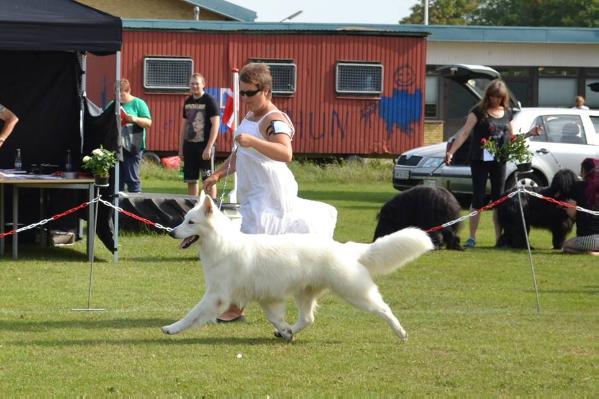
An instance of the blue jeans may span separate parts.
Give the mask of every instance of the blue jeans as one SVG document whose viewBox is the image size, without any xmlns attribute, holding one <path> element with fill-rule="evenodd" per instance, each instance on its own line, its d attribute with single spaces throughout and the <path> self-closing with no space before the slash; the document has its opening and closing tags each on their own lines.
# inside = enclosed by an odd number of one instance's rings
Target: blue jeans
<svg viewBox="0 0 599 399">
<path fill-rule="evenodd" d="M 140 166 L 142 157 L 142 152 L 132 154 L 126 151 L 123 151 L 123 162 L 120 162 L 119 189 L 120 191 L 124 191 L 126 184 L 127 188 L 127 191 L 134 193 L 141 192 Z"/>
</svg>

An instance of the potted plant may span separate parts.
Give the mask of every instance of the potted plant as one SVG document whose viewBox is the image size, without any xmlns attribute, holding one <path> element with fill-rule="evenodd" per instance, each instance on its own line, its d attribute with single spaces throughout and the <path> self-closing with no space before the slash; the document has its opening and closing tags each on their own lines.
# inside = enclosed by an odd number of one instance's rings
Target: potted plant
<svg viewBox="0 0 599 399">
<path fill-rule="evenodd" d="M 523 134 L 513 135 L 510 140 L 502 145 L 500 145 L 495 137 L 485 138 L 481 139 L 481 147 L 494 156 L 497 161 L 505 163 L 511 161 L 516 163 L 519 170 L 524 171 L 530 170 L 532 154 L 529 150 L 528 143 L 527 143 Z"/>
<path fill-rule="evenodd" d="M 101 146 L 98 148 L 94 149 L 90 155 L 83 158 L 83 168 L 89 170 L 94 177 L 96 186 L 107 186 L 110 174 L 110 169 L 113 168 L 117 161 L 116 155 L 113 151 L 109 151 Z"/>
</svg>

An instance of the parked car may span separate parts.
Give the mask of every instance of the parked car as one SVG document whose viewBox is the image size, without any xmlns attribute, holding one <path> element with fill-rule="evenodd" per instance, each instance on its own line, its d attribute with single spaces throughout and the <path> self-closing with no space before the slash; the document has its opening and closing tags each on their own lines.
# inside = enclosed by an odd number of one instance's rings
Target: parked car
<svg viewBox="0 0 599 399">
<path fill-rule="evenodd" d="M 585 110 L 561 108 L 515 108 L 516 112 L 513 120 L 514 134 L 526 133 L 532 126 L 539 125 L 543 127 L 543 134 L 527 139 L 532 155 L 532 171 L 525 173 L 518 172 L 518 183 L 532 186 L 547 185 L 559 169 L 568 168 L 579 174 L 581 161 L 588 157 L 599 158 L 599 110 Z M 467 154 L 469 142 L 465 142 L 454 156 L 452 166 L 443 163 L 448 144 L 456 137 L 457 133 L 447 142 L 420 147 L 402 153 L 396 160 L 393 173 L 393 185 L 396 189 L 403 190 L 420 184 L 445 187 L 454 193 L 463 204 L 467 203 L 472 191 L 470 168 L 468 164 Z M 514 163 L 508 163 L 506 173 L 506 188 L 514 187 L 517 168 Z M 499 75 L 493 75 L 488 78 L 493 79 Z M 518 104 L 514 98 L 511 104 Z M 490 184 L 486 188 L 490 193 Z M 479 91 L 479 98 L 483 93 Z"/>
</svg>

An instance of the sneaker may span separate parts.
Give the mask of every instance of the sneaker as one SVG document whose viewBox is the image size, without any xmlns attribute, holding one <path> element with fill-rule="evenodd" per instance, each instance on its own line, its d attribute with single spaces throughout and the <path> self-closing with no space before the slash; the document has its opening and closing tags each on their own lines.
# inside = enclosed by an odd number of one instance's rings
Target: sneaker
<svg viewBox="0 0 599 399">
<path fill-rule="evenodd" d="M 476 243 L 475 239 L 471 237 L 467 239 L 467 240 L 463 246 L 465 248 L 471 248 L 475 247 Z"/>
</svg>

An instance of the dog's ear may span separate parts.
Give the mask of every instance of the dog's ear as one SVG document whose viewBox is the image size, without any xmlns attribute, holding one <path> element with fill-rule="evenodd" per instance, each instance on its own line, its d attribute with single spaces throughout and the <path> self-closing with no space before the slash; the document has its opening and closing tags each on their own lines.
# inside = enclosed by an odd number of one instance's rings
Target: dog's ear
<svg viewBox="0 0 599 399">
<path fill-rule="evenodd" d="M 203 198 L 204 212 L 206 216 L 208 216 L 213 213 L 213 210 L 214 204 L 212 200 L 209 196 L 205 196 L 204 194 Z"/>
</svg>

